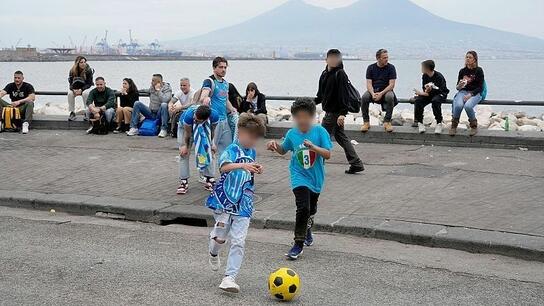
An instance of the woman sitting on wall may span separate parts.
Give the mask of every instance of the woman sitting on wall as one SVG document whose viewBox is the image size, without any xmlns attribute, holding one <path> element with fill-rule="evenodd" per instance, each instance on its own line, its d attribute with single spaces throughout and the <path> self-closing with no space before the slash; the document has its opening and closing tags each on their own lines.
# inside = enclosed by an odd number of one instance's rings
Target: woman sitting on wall
<svg viewBox="0 0 544 306">
<path fill-rule="evenodd" d="M 129 78 L 123 79 L 122 87 L 119 93 L 119 98 L 120 102 L 117 108 L 116 113 L 116 119 L 117 127 L 114 131 L 114 133 L 125 132 L 130 128 L 130 124 L 134 103 L 139 100 L 139 96 L 138 89 L 133 80 Z"/>
<path fill-rule="evenodd" d="M 240 109 L 241 113 L 246 112 L 255 114 L 263 120 L 263 122 L 268 123 L 266 104 L 266 98 L 264 94 L 260 93 L 256 84 L 252 82 L 247 85 L 245 98 L 244 96 Z"/>
</svg>

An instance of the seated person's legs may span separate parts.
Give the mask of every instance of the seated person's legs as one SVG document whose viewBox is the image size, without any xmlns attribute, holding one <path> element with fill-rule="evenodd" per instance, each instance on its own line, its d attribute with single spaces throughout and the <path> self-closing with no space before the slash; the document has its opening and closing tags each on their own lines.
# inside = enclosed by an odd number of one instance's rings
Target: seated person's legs
<svg viewBox="0 0 544 306">
<path fill-rule="evenodd" d="M 362 97 L 362 108 L 361 106 L 362 111 L 362 115 L 365 122 L 369 122 L 370 121 L 369 114 L 369 106 L 372 101 L 372 95 L 368 91 L 364 93 Z"/>
<path fill-rule="evenodd" d="M 442 108 L 442 103 L 444 103 L 446 99 L 443 97 L 439 95 L 436 96 L 431 99 L 433 114 L 437 123 L 442 123 L 443 121 Z"/>
<path fill-rule="evenodd" d="M 430 103 L 428 97 L 420 96 L 418 96 L 414 98 L 414 121 L 417 127 L 417 123 L 423 123 L 424 112 L 424 108 Z"/>
<path fill-rule="evenodd" d="M 383 106 L 385 110 L 386 114 L 384 118 L 384 122 L 391 122 L 394 106 L 395 100 L 395 96 L 394 92 L 391 91 L 386 93 L 382 101 Z"/>
</svg>

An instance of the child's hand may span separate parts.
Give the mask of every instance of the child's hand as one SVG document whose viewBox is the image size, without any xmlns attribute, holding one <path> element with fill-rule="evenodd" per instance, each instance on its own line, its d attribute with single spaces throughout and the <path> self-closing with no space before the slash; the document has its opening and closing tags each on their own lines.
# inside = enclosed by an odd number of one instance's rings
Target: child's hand
<svg viewBox="0 0 544 306">
<path fill-rule="evenodd" d="M 258 170 L 257 174 L 262 174 L 264 170 L 263 165 L 259 164 L 255 164 L 255 166 L 258 168 L 259 172 Z"/>
<path fill-rule="evenodd" d="M 274 140 L 267 142 L 267 150 L 271 151 L 275 151 L 274 152 L 278 150 L 278 148 L 279 144 Z"/>
<path fill-rule="evenodd" d="M 242 163 L 242 168 L 247 171 L 253 174 L 257 173 L 258 174 L 259 174 L 262 168 L 262 166 L 258 164 L 254 163 L 244 163 L 243 165 Z"/>
<path fill-rule="evenodd" d="M 214 144 L 213 143 L 211 148 L 212 154 L 216 154 L 217 152 L 217 146 Z"/>
<path fill-rule="evenodd" d="M 304 146 L 310 149 L 313 149 L 315 145 L 309 140 L 305 139 L 303 145 L 304 143 Z"/>
</svg>

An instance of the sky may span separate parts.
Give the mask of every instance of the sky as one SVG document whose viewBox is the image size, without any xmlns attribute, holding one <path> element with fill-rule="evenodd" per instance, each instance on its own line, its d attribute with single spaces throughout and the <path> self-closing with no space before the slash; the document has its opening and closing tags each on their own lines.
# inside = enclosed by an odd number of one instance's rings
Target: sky
<svg viewBox="0 0 544 306">
<path fill-rule="evenodd" d="M 19 46 L 58 47 L 84 44 L 89 45 L 104 36 L 105 30 L 109 31 L 108 39 L 110 43 L 116 43 L 121 39 L 128 42 L 128 30 L 132 29 L 134 37 L 141 42 L 150 42 L 156 39 L 163 41 L 187 38 L 241 22 L 284 3 L 289 0 L 147 0 L 143 1 L 129 0 L 102 0 L 84 1 L 62 0 L 26 0 L 10 2 L 9 9 L 0 9 L 0 48 L 13 46 L 20 40 Z M 523 34 L 544 39 L 544 0 L 539 0 L 410 0 L 439 16 L 456 21 L 471 23 Z M 350 5 L 355 0 L 305 0 L 309 3 L 328 8 Z"/>
</svg>

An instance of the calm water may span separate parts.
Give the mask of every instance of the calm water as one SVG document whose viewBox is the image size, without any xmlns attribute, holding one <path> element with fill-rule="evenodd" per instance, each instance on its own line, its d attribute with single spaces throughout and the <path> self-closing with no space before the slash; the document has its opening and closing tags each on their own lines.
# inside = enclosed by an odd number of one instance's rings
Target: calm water
<svg viewBox="0 0 544 306">
<path fill-rule="evenodd" d="M 245 90 L 246 84 L 251 81 L 256 82 L 263 93 L 270 95 L 315 95 L 317 88 L 317 81 L 324 66 L 322 61 L 232 61 L 226 78 L 238 87 L 241 92 Z M 489 99 L 533 100 L 544 100 L 544 60 L 493 60 L 479 63 L 485 71 L 489 89 Z M 108 86 L 115 89 L 119 88 L 123 77 L 132 77 L 140 88 L 148 87 L 152 73 L 160 73 L 177 89 L 180 77 L 190 77 L 194 86 L 198 86 L 204 78 L 211 74 L 211 63 L 207 61 L 177 61 L 173 62 L 89 62 L 96 71 L 95 76 L 105 76 Z M 26 81 L 32 83 L 37 90 L 51 90 L 58 91 L 67 89 L 67 73 L 71 66 L 70 62 L 38 63 L 16 62 L 2 63 L 0 65 L 0 83 L 2 87 L 11 80 L 14 70 L 21 70 L 25 73 Z M 398 81 L 396 91 L 398 96 L 404 98 L 411 96 L 413 87 L 419 87 L 421 79 L 419 61 L 411 60 L 396 60 L 391 62 L 397 67 Z M 458 71 L 463 65 L 462 59 L 458 60 L 437 60 L 437 70 L 442 72 L 447 78 L 449 88 L 454 89 Z M 369 62 L 361 61 L 345 61 L 346 70 L 352 81 L 362 91 L 364 73 Z M 38 106 L 48 102 L 66 104 L 66 99 L 62 97 L 51 97 L 39 96 L 37 102 Z M 527 109 L 523 110 L 533 113 L 539 113 L 544 111 L 537 108 Z"/>
</svg>

